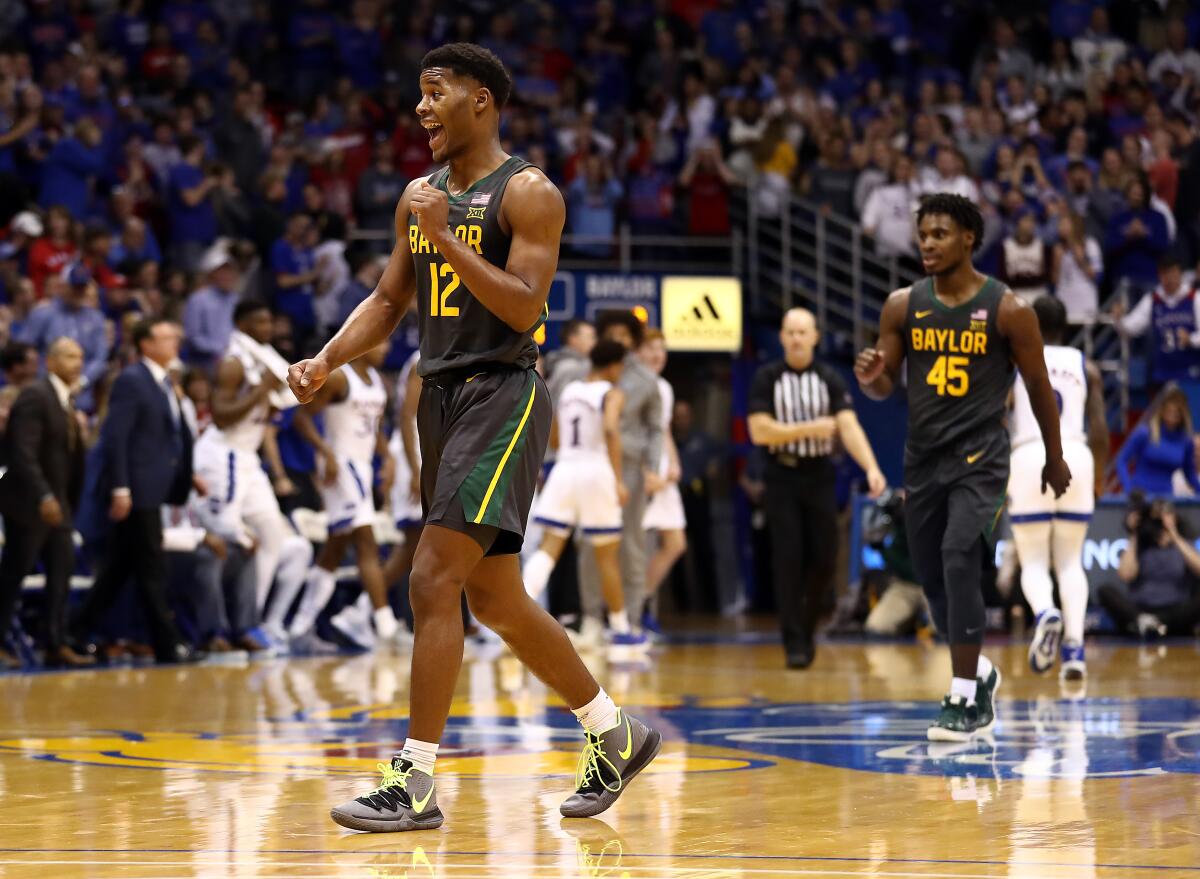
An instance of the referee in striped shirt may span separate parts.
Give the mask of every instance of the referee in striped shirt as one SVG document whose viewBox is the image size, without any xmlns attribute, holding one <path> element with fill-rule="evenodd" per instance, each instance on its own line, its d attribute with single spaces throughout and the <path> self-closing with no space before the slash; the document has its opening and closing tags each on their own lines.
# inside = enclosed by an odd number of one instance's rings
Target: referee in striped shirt
<svg viewBox="0 0 1200 879">
<path fill-rule="evenodd" d="M 813 359 L 819 333 L 813 313 L 796 307 L 784 315 L 780 336 L 785 359 L 764 365 L 755 376 L 750 390 L 748 425 L 752 443 L 766 447 L 769 453 L 764 506 L 771 533 L 773 576 L 788 668 L 804 669 L 814 658 L 814 633 L 820 617 L 832 608 L 832 592 L 839 537 L 834 466 L 831 459 L 836 437 L 865 472 L 871 497 L 878 496 L 887 485 L 855 413 L 847 385 L 836 370 Z"/>
</svg>

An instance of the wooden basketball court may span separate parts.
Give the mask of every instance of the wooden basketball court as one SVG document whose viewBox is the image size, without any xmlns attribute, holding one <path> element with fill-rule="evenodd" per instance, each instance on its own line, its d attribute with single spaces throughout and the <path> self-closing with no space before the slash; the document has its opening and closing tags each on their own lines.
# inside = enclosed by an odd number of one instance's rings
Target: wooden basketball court
<svg viewBox="0 0 1200 879">
<path fill-rule="evenodd" d="M 1031 877 L 1057 879 L 1200 876 L 1200 653 L 1194 640 L 1157 647 L 1090 645 L 1087 692 L 1064 692 L 1055 678 L 1035 678 L 1025 666 L 1023 645 L 988 647 L 1005 674 L 994 741 L 934 749 L 923 735 L 949 674 L 944 651 L 909 645 L 825 644 L 809 672 L 785 672 L 779 649 L 760 639 L 715 639 L 663 649 L 649 669 L 594 665 L 616 700 L 660 726 L 668 741 L 661 757 L 602 819 L 563 821 L 556 808 L 571 787 L 580 738 L 572 717 L 510 658 L 487 655 L 466 662 L 438 770 L 443 829 L 418 834 L 368 835 L 345 832 L 328 819 L 329 806 L 367 789 L 404 735 L 407 657 L 376 656 L 7 676 L 0 679 L 0 874 L 8 879 L 59 877 L 558 877 L 895 877 Z"/>
</svg>

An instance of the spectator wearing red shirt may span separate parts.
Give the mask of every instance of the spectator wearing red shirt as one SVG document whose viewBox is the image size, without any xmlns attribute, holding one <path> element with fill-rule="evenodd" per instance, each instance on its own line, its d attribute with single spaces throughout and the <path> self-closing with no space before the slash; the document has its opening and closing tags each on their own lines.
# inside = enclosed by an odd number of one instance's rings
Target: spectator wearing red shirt
<svg viewBox="0 0 1200 879">
<path fill-rule="evenodd" d="M 171 43 L 170 29 L 164 24 L 157 24 L 152 28 L 150 45 L 143 54 L 141 60 L 141 73 L 151 85 L 161 88 L 169 81 L 172 65 L 176 52 Z"/>
<path fill-rule="evenodd" d="M 33 282 L 37 298 L 43 298 L 45 280 L 48 276 L 60 274 L 66 266 L 74 261 L 78 252 L 73 235 L 72 220 L 68 211 L 59 205 L 50 208 L 47 215 L 47 224 L 48 234 L 34 242 L 29 251 L 29 277 Z"/>
<path fill-rule="evenodd" d="M 729 198 L 730 188 L 738 179 L 725 163 L 715 142 L 709 141 L 698 147 L 689 158 L 680 175 L 679 182 L 689 195 L 688 222 L 688 234 L 722 236 L 730 234 Z"/>
<path fill-rule="evenodd" d="M 114 271 L 108 264 L 108 255 L 111 250 L 113 238 L 111 232 L 105 225 L 89 225 L 85 232 L 83 242 L 83 251 L 79 261 L 89 270 L 93 279 L 101 289 L 101 296 L 111 289 L 124 287 L 127 282 L 125 276 Z"/>
</svg>

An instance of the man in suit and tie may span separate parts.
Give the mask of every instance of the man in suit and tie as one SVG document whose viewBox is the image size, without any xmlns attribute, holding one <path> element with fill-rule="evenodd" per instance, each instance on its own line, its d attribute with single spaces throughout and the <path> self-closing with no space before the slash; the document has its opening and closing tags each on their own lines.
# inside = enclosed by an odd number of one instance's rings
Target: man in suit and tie
<svg viewBox="0 0 1200 879">
<path fill-rule="evenodd" d="M 191 436 L 167 367 L 178 355 L 181 339 L 180 327 L 166 318 L 147 318 L 135 325 L 131 339 L 141 358 L 123 370 L 113 385 L 96 457 L 102 470 L 95 484 L 108 500 L 109 528 L 94 585 L 73 627 L 80 634 L 92 633 L 130 576 L 136 580 L 159 662 L 186 662 L 195 658 L 194 650 L 183 642 L 173 622 L 166 600 L 167 569 L 163 545 L 161 505 L 184 505 L 193 485 Z"/>
<path fill-rule="evenodd" d="M 72 521 L 83 473 L 83 440 L 72 397 L 83 368 L 83 350 L 72 338 L 60 337 L 48 348 L 47 375 L 24 386 L 14 403 L 3 442 L 7 472 L 0 480 L 0 512 L 5 520 L 6 540 L 0 563 L 0 667 L 19 667 L 20 661 L 3 649 L 25 578 L 41 556 L 46 576 L 46 608 L 47 664 L 74 667 L 93 665 L 96 659 L 86 652 L 80 652 L 67 642 L 65 631 L 70 578 L 74 568 Z"/>
</svg>

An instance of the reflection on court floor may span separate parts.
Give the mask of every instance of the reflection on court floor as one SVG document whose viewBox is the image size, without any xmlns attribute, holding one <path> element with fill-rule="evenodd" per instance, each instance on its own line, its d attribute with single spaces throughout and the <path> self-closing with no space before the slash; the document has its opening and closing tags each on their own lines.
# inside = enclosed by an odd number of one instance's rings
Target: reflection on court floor
<svg viewBox="0 0 1200 879">
<path fill-rule="evenodd" d="M 597 664 L 596 671 L 619 701 L 658 724 L 668 741 L 661 757 L 602 819 L 561 820 L 556 807 L 570 789 L 581 737 L 570 713 L 510 657 L 487 655 L 465 665 L 439 763 L 439 801 L 448 818 L 439 832 L 357 836 L 330 823 L 328 806 L 364 788 L 404 736 L 408 659 L 388 655 L 1 677 L 0 687 L 0 874 L 6 877 L 208 876 L 385 877 L 555 876 L 668 877 L 871 876 L 1039 877 L 1200 876 L 1200 691 L 1196 684 L 1200 653 L 1193 641 L 1156 648 L 1090 645 L 1088 687 L 1071 690 L 1027 672 L 1022 644 L 988 649 L 1006 673 L 995 734 L 966 745 L 931 745 L 923 737 L 947 671 L 943 654 L 919 646 L 832 644 L 807 673 L 786 672 L 775 646 L 705 640 L 664 649 L 644 668 Z"/>
</svg>

